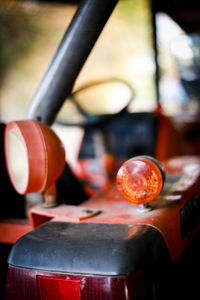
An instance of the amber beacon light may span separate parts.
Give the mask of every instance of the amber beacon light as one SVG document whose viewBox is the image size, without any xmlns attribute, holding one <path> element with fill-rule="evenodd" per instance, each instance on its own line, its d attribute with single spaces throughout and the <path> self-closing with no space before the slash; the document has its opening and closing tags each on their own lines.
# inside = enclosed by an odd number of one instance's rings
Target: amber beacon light
<svg viewBox="0 0 200 300">
<path fill-rule="evenodd" d="M 117 174 L 116 181 L 117 188 L 120 193 L 124 199 L 135 204 L 145 204 L 151 201 L 161 192 L 164 182 L 165 175 L 163 170 L 161 166 L 158 161 L 151 157 L 145 156 L 138 156 L 140 157 L 135 157 L 126 161 L 120 168 Z"/>
<path fill-rule="evenodd" d="M 12 183 L 17 192 L 21 194 L 42 192 L 44 191 L 53 185 L 60 175 L 65 165 L 65 151 L 61 142 L 51 128 L 35 120 L 26 120 L 22 121 L 14 121 L 7 124 L 5 132 L 5 153 L 8 172 Z"/>
</svg>

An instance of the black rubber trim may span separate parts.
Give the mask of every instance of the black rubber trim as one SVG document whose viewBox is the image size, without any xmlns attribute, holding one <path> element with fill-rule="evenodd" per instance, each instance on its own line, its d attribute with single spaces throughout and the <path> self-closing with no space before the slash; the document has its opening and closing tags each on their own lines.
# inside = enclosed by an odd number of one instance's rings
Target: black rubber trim
<svg viewBox="0 0 200 300">
<path fill-rule="evenodd" d="M 9 256 L 8 263 L 14 266 L 70 273 L 106 275 L 121 275 L 130 274 L 138 270 L 145 270 L 149 272 L 153 272 L 158 268 L 165 268 L 171 264 L 167 248 L 161 235 L 157 230 L 152 227 L 144 225 L 129 225 L 107 224 L 68 223 L 55 222 L 48 222 L 39 227 L 18 240 L 14 246 Z"/>
<path fill-rule="evenodd" d="M 153 157 L 148 156 L 144 155 L 139 156 L 137 157 L 145 158 L 149 160 L 156 165 L 160 172 L 162 177 L 163 184 L 163 186 L 166 179 L 165 172 L 162 166 L 159 162 L 158 160 Z"/>
</svg>

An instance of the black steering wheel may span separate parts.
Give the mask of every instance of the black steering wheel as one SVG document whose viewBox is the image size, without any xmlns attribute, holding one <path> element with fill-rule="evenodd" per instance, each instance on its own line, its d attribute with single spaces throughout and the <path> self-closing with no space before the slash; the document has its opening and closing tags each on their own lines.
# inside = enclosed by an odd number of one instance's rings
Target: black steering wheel
<svg viewBox="0 0 200 300">
<path fill-rule="evenodd" d="M 135 96 L 135 91 L 131 84 L 125 80 L 117 78 L 107 78 L 107 79 L 95 81 L 89 83 L 82 86 L 71 94 L 66 101 L 71 101 L 78 112 L 82 119 L 81 121 L 69 122 L 66 118 L 60 117 L 58 114 L 56 121 L 57 124 L 67 126 L 77 126 L 85 128 L 88 127 L 97 127 L 104 123 L 117 117 L 121 114 L 126 111 L 128 107 L 133 100 Z M 95 114 L 87 112 L 85 108 L 81 105 L 77 99 L 78 94 L 88 89 L 98 86 L 103 85 L 110 83 L 118 83 L 122 84 L 127 88 L 128 88 L 130 94 L 126 102 L 125 106 L 116 113 L 105 113 Z"/>
</svg>

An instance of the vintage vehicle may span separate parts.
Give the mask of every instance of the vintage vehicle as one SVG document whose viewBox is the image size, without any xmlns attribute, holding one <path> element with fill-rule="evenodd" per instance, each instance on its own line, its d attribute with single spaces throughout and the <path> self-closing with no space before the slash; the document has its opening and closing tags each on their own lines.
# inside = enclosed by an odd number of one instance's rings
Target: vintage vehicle
<svg viewBox="0 0 200 300">
<path fill-rule="evenodd" d="M 198 299 L 198 281 L 192 267 L 199 265 L 198 251 L 200 211 L 200 157 L 183 135 L 175 129 L 170 119 L 165 116 L 159 104 L 154 112 L 134 113 L 127 112 L 127 106 L 133 98 L 133 91 L 131 85 L 121 81 L 130 91 L 130 98 L 125 106 L 116 114 L 90 114 L 78 103 L 77 94 L 96 85 L 100 85 L 120 81 L 112 78 L 102 82 L 91 83 L 72 93 L 74 83 L 96 40 L 117 3 L 117 0 L 82 0 L 77 10 L 31 104 L 26 120 L 14 121 L 1 125 L 1 178 L 9 202 L 2 203 L 0 227 L 0 240 L 3 252 L 7 252 L 7 245 L 13 245 L 8 258 L 8 267 L 5 294 L 5 300 L 39 300 L 62 299 L 75 300 L 86 299 L 90 300 L 167 299 Z M 70 99 L 84 119 L 72 125 L 81 126 L 85 131 L 79 155 L 79 165 L 77 169 L 70 168 L 62 143 L 50 126 L 56 120 L 56 116 L 66 98 Z M 170 1 L 166 5 L 154 0 L 152 4 L 156 69 L 157 97 L 159 99 L 158 71 L 156 37 L 155 13 L 160 10 L 164 10 L 175 18 L 188 30 L 191 19 L 181 19 L 181 9 L 191 7 L 200 6 L 195 2 Z M 24 202 L 28 199 L 40 198 L 40 203 L 31 207 L 26 215 Z M 70 121 L 58 119 L 57 121 L 70 127 Z"/>
</svg>

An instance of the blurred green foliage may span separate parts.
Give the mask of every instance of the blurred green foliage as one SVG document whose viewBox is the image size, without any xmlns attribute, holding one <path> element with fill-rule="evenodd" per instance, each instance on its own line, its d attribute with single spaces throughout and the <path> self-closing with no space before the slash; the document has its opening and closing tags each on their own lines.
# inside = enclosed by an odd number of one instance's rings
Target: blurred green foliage
<svg viewBox="0 0 200 300">
<path fill-rule="evenodd" d="M 10 68 L 12 66 L 30 50 L 33 44 L 33 40 L 36 36 L 39 30 L 39 29 L 34 21 L 34 17 L 23 3 L 22 1 L 15 1 L 3 0 L 0 5 L 0 86 L 5 78 L 7 72 Z"/>
</svg>

